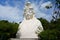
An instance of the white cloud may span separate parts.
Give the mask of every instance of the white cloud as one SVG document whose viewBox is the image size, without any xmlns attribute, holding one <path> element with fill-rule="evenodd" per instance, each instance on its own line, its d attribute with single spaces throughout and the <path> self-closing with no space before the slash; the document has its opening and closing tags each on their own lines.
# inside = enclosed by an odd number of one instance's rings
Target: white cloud
<svg viewBox="0 0 60 40">
<path fill-rule="evenodd" d="M 37 5 L 34 3 L 32 3 L 33 9 L 34 7 L 34 11 L 35 13 L 37 18 L 42 18 L 40 17 L 47 19 L 49 21 L 50 21 L 52 17 L 51 16 L 51 15 L 46 13 L 49 13 L 44 11 L 48 11 L 44 8 L 42 7 L 46 7 L 44 6 L 51 4 L 51 2 L 48 2 L 44 3 L 42 5 L 42 3 L 38 5 Z M 41 5 L 43 6 L 40 6 Z M 41 12 L 41 10 L 42 10 L 42 11 Z"/>
<path fill-rule="evenodd" d="M 49 1 L 44 3 L 41 5 L 41 8 L 45 8 L 47 6 L 52 6 L 52 3 Z"/>
<path fill-rule="evenodd" d="M 39 5 L 37 5 L 34 3 L 32 3 L 33 9 L 34 7 L 34 11 L 36 15 L 36 17 L 40 18 L 38 17 L 43 17 L 47 15 L 39 10 Z"/>
<path fill-rule="evenodd" d="M 22 11 L 17 8 L 17 7 L 5 6 L 0 5 L 0 16 L 1 20 L 7 19 L 6 20 L 17 22 L 22 21 L 19 19 L 22 19 L 22 17 L 18 15 L 18 14 Z M 4 18 L 4 19 L 3 19 L 3 18 Z"/>
</svg>

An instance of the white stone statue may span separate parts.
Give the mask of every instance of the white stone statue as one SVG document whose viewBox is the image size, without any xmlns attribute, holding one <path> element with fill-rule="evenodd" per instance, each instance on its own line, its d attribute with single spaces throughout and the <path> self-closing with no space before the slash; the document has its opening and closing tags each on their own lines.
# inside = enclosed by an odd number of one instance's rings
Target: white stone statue
<svg viewBox="0 0 60 40">
<path fill-rule="evenodd" d="M 35 12 L 34 14 L 33 8 L 30 2 L 27 2 L 24 9 L 24 19 L 21 24 L 20 24 L 18 29 L 19 29 L 17 33 L 18 37 L 19 36 L 19 38 L 38 38 L 37 33 L 41 32 L 42 30 L 43 32 L 43 28 L 40 21 L 35 17 Z M 38 30 L 38 28 L 39 28 L 39 29 Z M 19 35 L 18 35 L 18 34 L 19 34 Z"/>
</svg>

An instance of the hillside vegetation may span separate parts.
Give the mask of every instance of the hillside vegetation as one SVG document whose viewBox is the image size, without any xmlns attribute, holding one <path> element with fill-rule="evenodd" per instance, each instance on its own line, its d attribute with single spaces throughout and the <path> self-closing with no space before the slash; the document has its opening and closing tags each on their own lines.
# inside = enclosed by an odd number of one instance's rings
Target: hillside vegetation
<svg viewBox="0 0 60 40">
<path fill-rule="evenodd" d="M 15 38 L 16 36 L 16 35 L 18 28 L 19 24 L 15 23 L 12 23 L 5 20 L 0 20 L 0 40 L 8 40 L 10 38 Z"/>
</svg>

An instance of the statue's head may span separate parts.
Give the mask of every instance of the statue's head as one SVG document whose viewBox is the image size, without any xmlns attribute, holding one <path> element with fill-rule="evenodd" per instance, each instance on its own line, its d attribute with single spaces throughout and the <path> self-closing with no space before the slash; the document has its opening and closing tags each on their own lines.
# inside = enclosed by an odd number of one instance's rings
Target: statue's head
<svg viewBox="0 0 60 40">
<path fill-rule="evenodd" d="M 32 19 L 34 14 L 33 9 L 33 8 L 30 3 L 29 1 L 28 3 L 26 3 L 24 11 L 24 15 L 25 19 L 30 20 L 28 19 Z"/>
</svg>

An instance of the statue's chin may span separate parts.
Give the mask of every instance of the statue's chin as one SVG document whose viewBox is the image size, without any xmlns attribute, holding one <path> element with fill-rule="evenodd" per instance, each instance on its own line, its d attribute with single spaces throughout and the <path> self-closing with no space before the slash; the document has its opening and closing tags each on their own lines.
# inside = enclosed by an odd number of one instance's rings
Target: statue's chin
<svg viewBox="0 0 60 40">
<path fill-rule="evenodd" d="M 26 20 L 29 20 L 33 18 L 31 15 L 30 17 L 26 17 Z"/>
<path fill-rule="evenodd" d="M 26 17 L 26 20 L 30 20 L 31 18 Z"/>
</svg>

